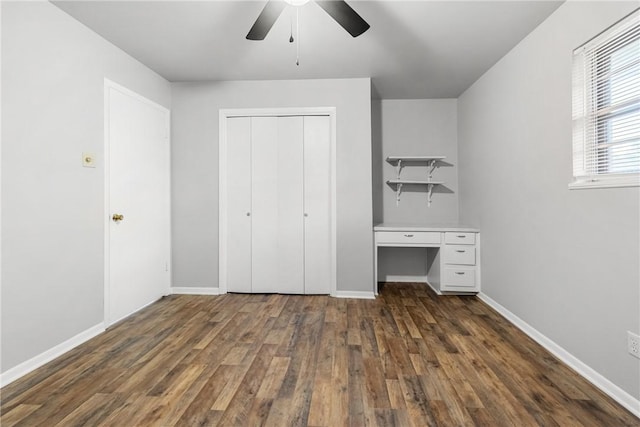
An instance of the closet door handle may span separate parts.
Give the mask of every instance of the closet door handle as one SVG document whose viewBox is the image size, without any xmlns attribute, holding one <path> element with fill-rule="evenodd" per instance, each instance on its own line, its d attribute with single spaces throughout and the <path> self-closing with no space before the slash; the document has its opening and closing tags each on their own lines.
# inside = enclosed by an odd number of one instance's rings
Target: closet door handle
<svg viewBox="0 0 640 427">
<path fill-rule="evenodd" d="M 248 212 L 246 214 L 247 217 L 251 216 L 251 214 L 252 213 Z"/>
</svg>

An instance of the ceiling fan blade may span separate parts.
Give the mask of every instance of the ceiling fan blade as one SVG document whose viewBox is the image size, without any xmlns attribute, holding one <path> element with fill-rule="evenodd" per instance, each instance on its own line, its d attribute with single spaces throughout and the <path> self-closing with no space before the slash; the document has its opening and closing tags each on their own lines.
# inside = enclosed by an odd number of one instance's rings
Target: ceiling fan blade
<svg viewBox="0 0 640 427">
<path fill-rule="evenodd" d="M 285 2 L 281 0 L 268 0 L 265 6 L 248 33 L 245 39 L 252 40 L 263 40 L 266 36 L 286 6 Z"/>
<path fill-rule="evenodd" d="M 370 25 L 343 0 L 316 0 L 316 3 L 323 9 L 339 24 L 354 37 L 357 37 L 369 29 Z"/>
</svg>

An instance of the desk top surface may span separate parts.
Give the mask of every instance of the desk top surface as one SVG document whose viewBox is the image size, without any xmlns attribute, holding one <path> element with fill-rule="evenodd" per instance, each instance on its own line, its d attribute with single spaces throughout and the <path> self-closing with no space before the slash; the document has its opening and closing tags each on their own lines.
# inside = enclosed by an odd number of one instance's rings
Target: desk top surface
<svg viewBox="0 0 640 427">
<path fill-rule="evenodd" d="M 374 231 L 409 231 L 440 232 L 445 232 L 449 231 L 454 232 L 479 232 L 479 229 L 458 224 L 413 224 L 391 223 L 382 223 L 374 225 Z"/>
</svg>

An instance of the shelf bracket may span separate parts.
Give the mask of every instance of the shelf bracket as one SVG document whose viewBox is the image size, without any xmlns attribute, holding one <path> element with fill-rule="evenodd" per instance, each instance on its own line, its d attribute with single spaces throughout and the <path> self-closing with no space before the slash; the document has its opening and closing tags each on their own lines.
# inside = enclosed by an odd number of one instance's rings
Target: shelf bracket
<svg viewBox="0 0 640 427">
<path fill-rule="evenodd" d="M 397 179 L 400 179 L 402 168 L 403 168 L 402 161 L 403 160 L 399 159 L 397 165 Z"/>
<path fill-rule="evenodd" d="M 434 159 L 429 161 L 429 174 L 428 172 L 429 179 L 432 179 L 433 172 L 438 168 L 436 159 Z"/>
<path fill-rule="evenodd" d="M 402 183 L 398 183 L 397 185 L 396 192 L 396 206 L 399 206 L 400 197 L 402 192 L 402 188 L 403 184 Z"/>
<path fill-rule="evenodd" d="M 432 206 L 431 205 L 432 199 L 432 193 L 434 185 L 435 184 L 428 184 L 428 207 Z"/>
</svg>

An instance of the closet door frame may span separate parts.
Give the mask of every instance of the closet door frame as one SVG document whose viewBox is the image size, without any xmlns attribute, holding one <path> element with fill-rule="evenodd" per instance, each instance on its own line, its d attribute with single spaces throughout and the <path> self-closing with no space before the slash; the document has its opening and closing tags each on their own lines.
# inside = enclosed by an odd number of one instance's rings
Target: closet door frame
<svg viewBox="0 0 640 427">
<path fill-rule="evenodd" d="M 337 284 L 337 243 L 336 164 L 336 107 L 296 107 L 290 108 L 238 109 L 220 109 L 219 114 L 219 242 L 219 294 L 227 294 L 227 263 L 226 250 L 228 241 L 227 224 L 227 166 L 226 162 L 227 154 L 227 119 L 235 117 L 271 117 L 294 116 L 329 116 L 330 120 L 330 202 L 330 270 L 330 296 L 336 296 Z"/>
</svg>

